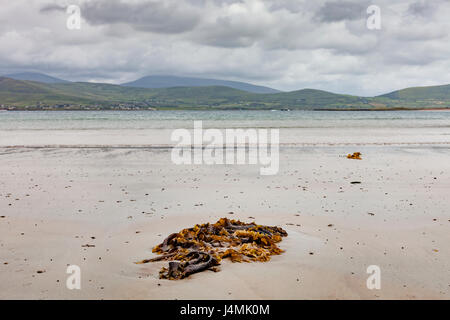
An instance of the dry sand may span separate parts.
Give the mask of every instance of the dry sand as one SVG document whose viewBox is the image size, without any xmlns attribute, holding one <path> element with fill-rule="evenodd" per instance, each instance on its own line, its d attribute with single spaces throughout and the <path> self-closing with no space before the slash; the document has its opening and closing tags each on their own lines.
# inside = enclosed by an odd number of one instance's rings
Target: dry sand
<svg viewBox="0 0 450 320">
<path fill-rule="evenodd" d="M 446 146 L 343 146 L 282 148 L 280 158 L 280 173 L 274 176 L 259 176 L 259 166 L 176 166 L 171 163 L 169 149 L 115 148 L 0 148 L 0 298 L 67 299 L 383 299 L 450 298 L 450 192 L 450 149 Z M 266 263 L 222 263 L 220 273 L 203 272 L 180 281 L 158 280 L 158 272 L 163 263 L 136 265 L 135 261 L 153 256 L 151 249 L 169 234 L 198 223 L 214 222 L 221 217 L 225 217 L 284 227 L 290 235 L 279 244 L 286 252 Z M 66 267 L 74 264 L 81 267 L 81 290 L 67 290 L 66 285 Z M 368 265 L 378 265 L 381 269 L 381 290 L 369 290 L 366 286 Z M 345 159 L 344 155 L 355 150 L 363 153 L 363 161 Z M 96 247 L 81 247 L 87 243 Z"/>
</svg>

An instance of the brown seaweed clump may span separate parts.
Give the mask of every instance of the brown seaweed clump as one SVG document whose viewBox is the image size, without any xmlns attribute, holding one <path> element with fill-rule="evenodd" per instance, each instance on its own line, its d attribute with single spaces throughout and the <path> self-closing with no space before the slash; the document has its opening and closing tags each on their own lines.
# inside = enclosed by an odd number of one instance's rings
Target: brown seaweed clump
<svg viewBox="0 0 450 320">
<path fill-rule="evenodd" d="M 283 251 L 277 245 L 288 233 L 280 227 L 265 226 L 222 218 L 214 224 L 207 223 L 195 226 L 170 235 L 160 244 L 154 247 L 152 252 L 160 255 L 156 258 L 143 260 L 137 264 L 164 260 L 169 262 L 168 268 L 163 267 L 160 272 L 160 278 L 173 280 L 185 278 L 192 274 L 206 270 L 218 271 L 217 267 L 222 259 L 228 258 L 233 262 L 269 261 L 271 255 L 280 255 Z"/>
<path fill-rule="evenodd" d="M 348 154 L 347 157 L 349 159 L 353 159 L 362 160 L 361 155 L 361 153 L 359 152 L 355 152 L 352 154 Z"/>
</svg>

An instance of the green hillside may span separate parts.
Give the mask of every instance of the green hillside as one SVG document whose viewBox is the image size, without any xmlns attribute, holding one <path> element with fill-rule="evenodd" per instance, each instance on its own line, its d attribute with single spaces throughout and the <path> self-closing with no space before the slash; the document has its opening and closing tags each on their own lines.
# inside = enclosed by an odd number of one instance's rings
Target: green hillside
<svg viewBox="0 0 450 320">
<path fill-rule="evenodd" d="M 15 80 L 8 78 L 0 78 L 0 104 L 16 106 L 24 106 L 30 104 L 35 104 L 41 101 L 51 104 L 60 103 L 71 103 L 88 102 L 76 95 L 69 95 L 53 89 L 49 85 L 42 83 L 29 81 Z"/>
<path fill-rule="evenodd" d="M 370 107 L 365 99 L 355 96 L 336 94 L 320 90 L 310 89 L 301 90 L 283 93 L 279 93 L 261 96 L 261 101 L 269 102 L 276 105 L 277 107 L 294 109 L 299 108 L 307 109 L 334 108 L 340 109 L 341 108 L 357 108 Z"/>
<path fill-rule="evenodd" d="M 383 101 L 388 104 L 392 103 L 406 107 L 432 108 L 450 108 L 450 85 L 443 85 L 439 86 L 415 87 L 407 88 L 376 97 L 379 101 Z"/>
<path fill-rule="evenodd" d="M 444 100 L 449 99 L 450 95 L 450 85 L 442 85 L 440 86 L 416 87 L 412 87 L 396 91 L 380 96 L 381 97 L 386 97 L 391 99 L 414 100 L 418 100 L 435 99 Z"/>
<path fill-rule="evenodd" d="M 348 95 L 336 94 L 320 90 L 306 89 L 291 92 L 271 93 L 264 94 L 247 92 L 223 86 L 156 88 L 149 89 L 108 84 L 78 82 L 74 83 L 51 83 L 51 84 L 0 77 L 0 104 L 1 108 L 34 110 L 45 109 L 57 110 L 62 109 L 138 109 L 142 108 L 163 109 L 291 109 L 318 110 L 369 110 L 435 108 L 450 107 L 450 85 L 445 86 L 410 88 L 393 92 L 388 94 L 372 98 L 366 98 Z"/>
</svg>

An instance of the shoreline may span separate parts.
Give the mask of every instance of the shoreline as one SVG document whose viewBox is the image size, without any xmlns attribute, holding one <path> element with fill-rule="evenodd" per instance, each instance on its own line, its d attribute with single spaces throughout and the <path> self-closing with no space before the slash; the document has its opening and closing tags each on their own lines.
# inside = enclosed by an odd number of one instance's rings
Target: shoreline
<svg viewBox="0 0 450 320">
<path fill-rule="evenodd" d="M 0 112 L 7 112 L 28 111 L 32 112 L 41 111 L 83 111 L 87 112 L 92 111 L 98 112 L 99 111 L 124 111 L 128 112 L 143 111 L 151 111 L 149 112 L 158 111 L 278 111 L 282 112 L 301 111 L 318 111 L 349 112 L 353 111 L 358 112 L 369 112 L 373 111 L 377 112 L 388 111 L 450 111 L 450 107 L 448 108 L 400 108 L 378 109 L 334 109 L 330 108 L 320 109 L 292 109 L 286 110 L 286 108 L 275 109 L 267 108 L 260 109 L 250 108 L 191 108 L 193 109 L 185 108 L 170 108 L 150 109 L 146 108 L 138 109 L 128 109 L 112 108 L 90 109 L 57 109 L 59 108 L 51 109 L 0 109 Z"/>
</svg>

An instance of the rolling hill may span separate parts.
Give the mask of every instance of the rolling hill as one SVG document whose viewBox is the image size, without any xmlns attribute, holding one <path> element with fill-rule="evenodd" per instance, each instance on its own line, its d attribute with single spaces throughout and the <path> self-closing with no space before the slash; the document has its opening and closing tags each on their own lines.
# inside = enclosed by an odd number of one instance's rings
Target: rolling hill
<svg viewBox="0 0 450 320">
<path fill-rule="evenodd" d="M 32 81 L 17 80 L 6 78 L 0 78 L 0 104 L 20 107 L 42 105 L 50 106 L 71 104 L 75 105 L 96 106 L 100 108 L 116 107 L 121 104 L 163 109 L 168 108 L 193 109 L 263 109 L 286 108 L 300 108 L 309 109 L 340 105 L 341 106 L 359 102 L 357 97 L 334 94 L 317 90 L 302 90 L 294 92 L 269 94 L 257 94 L 222 86 L 194 87 L 152 88 L 154 89 L 129 87 L 109 84 L 89 83 L 80 82 L 48 84 Z"/>
<path fill-rule="evenodd" d="M 117 85 L 81 82 L 48 84 L 33 81 L 17 80 L 0 77 L 0 105 L 17 106 L 17 107 L 36 106 L 74 105 L 95 106 L 101 108 L 117 107 L 119 105 L 136 105 L 140 107 L 196 107 L 203 107 L 231 100 L 240 100 L 239 97 L 245 96 L 246 92 L 226 87 L 185 87 L 154 89 L 127 87 Z"/>
<path fill-rule="evenodd" d="M 184 87 L 196 87 L 219 86 L 224 86 L 244 91 L 255 93 L 275 93 L 280 91 L 267 87 L 254 85 L 252 84 L 242 82 L 213 79 L 171 76 L 163 75 L 156 75 L 152 76 L 146 76 L 135 81 L 122 84 L 124 86 L 147 88 L 161 88 Z"/>
<path fill-rule="evenodd" d="M 78 99 L 77 97 L 72 97 L 59 92 L 55 91 L 47 84 L 31 81 L 17 80 L 9 78 L 0 77 L 0 104 L 16 106 L 22 106 L 30 104 L 35 104 L 40 101 L 45 101 L 49 103 L 53 103 L 61 101 L 67 101 L 70 103 Z"/>
<path fill-rule="evenodd" d="M 405 88 L 407 89 L 398 90 L 387 94 L 385 94 L 378 97 L 386 97 L 391 99 L 400 100 L 418 101 L 419 100 L 444 100 L 450 98 L 450 85 L 442 85 L 438 86 L 416 87 Z"/>
<path fill-rule="evenodd" d="M 25 72 L 23 73 L 19 73 L 6 75 L 2 76 L 5 77 L 17 80 L 23 80 L 34 81 L 51 84 L 52 83 L 68 83 L 69 81 L 64 80 L 46 75 L 47 74 L 29 72 Z"/>
<path fill-rule="evenodd" d="M 450 85 L 439 85 L 441 86 L 412 87 L 396 91 L 376 97 L 379 102 L 384 103 L 388 106 L 393 104 L 405 108 L 450 108 Z"/>
<path fill-rule="evenodd" d="M 53 110 L 68 109 L 200 109 L 204 110 L 219 109 L 245 109 L 250 110 L 281 109 L 318 110 L 378 110 L 401 109 L 450 108 L 450 86 L 445 86 L 410 88 L 371 98 L 367 98 L 349 95 L 337 94 L 325 91 L 312 89 L 304 89 L 290 92 L 266 93 L 253 93 L 224 86 L 203 86 L 160 88 L 142 88 L 108 84 L 80 82 L 46 83 L 0 77 L 0 107 L 4 109 L 23 109 L 32 110 L 49 109 Z"/>
</svg>

